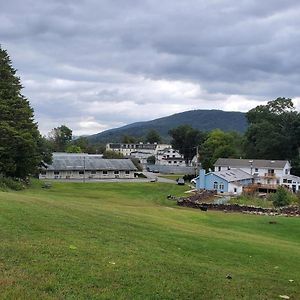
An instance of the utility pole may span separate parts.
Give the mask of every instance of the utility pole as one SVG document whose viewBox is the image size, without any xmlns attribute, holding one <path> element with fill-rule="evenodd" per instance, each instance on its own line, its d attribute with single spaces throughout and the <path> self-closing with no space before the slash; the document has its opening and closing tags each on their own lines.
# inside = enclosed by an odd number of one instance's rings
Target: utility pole
<svg viewBox="0 0 300 300">
<path fill-rule="evenodd" d="M 196 149 L 196 175 L 198 175 L 199 171 L 199 147 L 197 144 Z"/>
<path fill-rule="evenodd" d="M 84 154 L 83 161 L 83 181 L 85 184 L 85 166 L 86 168 L 85 163 L 85 158 L 86 158 Z"/>
</svg>

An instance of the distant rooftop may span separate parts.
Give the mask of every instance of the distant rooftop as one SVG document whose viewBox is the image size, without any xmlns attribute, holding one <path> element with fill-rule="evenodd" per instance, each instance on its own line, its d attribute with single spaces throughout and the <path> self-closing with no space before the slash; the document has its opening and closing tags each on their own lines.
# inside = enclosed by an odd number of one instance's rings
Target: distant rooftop
<svg viewBox="0 0 300 300">
<path fill-rule="evenodd" d="M 239 169 L 229 169 L 231 170 L 227 170 L 214 172 L 212 173 L 221 178 L 222 178 L 228 182 L 233 182 L 248 179 L 252 179 L 253 177 L 253 176 Z"/>
<path fill-rule="evenodd" d="M 284 168 L 284 167 L 288 161 L 286 160 L 269 160 L 249 159 L 238 159 L 224 158 L 220 158 L 215 162 L 214 166 L 216 167 L 220 166 L 221 167 L 240 168 L 245 167 L 251 167 L 251 164 L 253 168 L 265 168 L 280 169 Z"/>
<path fill-rule="evenodd" d="M 85 170 L 113 170 L 126 171 L 130 170 L 134 171 L 137 170 L 136 168 L 130 159 L 103 159 L 101 155 L 91 155 L 83 153 L 53 153 L 53 161 L 51 165 L 46 165 L 48 170 L 58 170 L 62 171 L 81 170 L 85 167 Z"/>
</svg>

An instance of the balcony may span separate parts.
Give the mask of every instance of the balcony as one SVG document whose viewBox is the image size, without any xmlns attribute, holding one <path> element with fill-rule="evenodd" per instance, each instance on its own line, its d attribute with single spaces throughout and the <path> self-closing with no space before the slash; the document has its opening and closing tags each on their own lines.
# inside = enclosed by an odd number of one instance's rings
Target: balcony
<svg viewBox="0 0 300 300">
<path fill-rule="evenodd" d="M 263 177 L 268 178 L 274 178 L 275 179 L 276 178 L 276 174 L 274 173 L 265 173 Z"/>
</svg>

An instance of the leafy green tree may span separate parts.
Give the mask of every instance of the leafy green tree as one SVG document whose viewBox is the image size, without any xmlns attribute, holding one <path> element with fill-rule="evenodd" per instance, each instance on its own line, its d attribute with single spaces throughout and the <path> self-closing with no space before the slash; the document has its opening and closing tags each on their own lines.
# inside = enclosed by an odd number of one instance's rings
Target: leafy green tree
<svg viewBox="0 0 300 300">
<path fill-rule="evenodd" d="M 247 117 L 249 125 L 248 129 L 245 135 L 245 150 L 247 158 L 276 159 L 286 159 L 292 161 L 292 166 L 295 166 L 294 170 L 297 170 L 297 165 L 300 173 L 300 159 L 299 155 L 300 143 L 300 114 L 295 109 L 292 100 L 288 98 L 277 98 L 276 100 L 267 102 L 267 105 L 261 105 L 251 110 L 247 113 Z"/>
<path fill-rule="evenodd" d="M 67 145 L 66 152 L 69 153 L 82 153 L 82 149 L 78 146 L 74 145 L 69 145 L 68 147 Z"/>
<path fill-rule="evenodd" d="M 273 205 L 276 207 L 280 207 L 289 205 L 290 204 L 292 200 L 292 196 L 290 192 L 288 191 L 283 187 L 279 187 L 275 193 L 271 195 L 270 194 L 269 200 L 270 198 L 272 202 L 273 200 Z"/>
<path fill-rule="evenodd" d="M 204 141 L 206 135 L 202 132 L 196 129 L 195 129 L 188 125 L 182 125 L 178 127 L 170 130 L 169 133 L 172 138 L 171 143 L 172 147 L 180 152 L 184 157 L 186 162 L 189 162 L 195 156 L 197 147 L 199 145 Z"/>
<path fill-rule="evenodd" d="M 156 158 L 153 154 L 153 156 L 149 156 L 147 159 L 147 163 L 150 164 L 155 164 L 156 160 Z"/>
<path fill-rule="evenodd" d="M 156 143 L 160 143 L 162 141 L 160 136 L 158 132 L 156 130 L 152 129 L 150 130 L 149 130 L 146 136 L 145 141 L 150 143 L 152 144 Z"/>
<path fill-rule="evenodd" d="M 128 135 L 123 135 L 122 139 L 122 143 L 129 144 L 136 143 L 136 141 L 137 141 L 135 137 Z"/>
<path fill-rule="evenodd" d="M 117 159 L 124 158 L 123 154 L 115 151 L 107 150 L 108 151 L 104 151 L 103 156 L 103 158 L 108 159 Z"/>
<path fill-rule="evenodd" d="M 35 174 L 42 160 L 48 160 L 43 141 L 38 129 L 37 125 L 34 121 L 34 113 L 27 99 L 21 94 L 22 86 L 19 77 L 16 76 L 16 70 L 12 67 L 12 63 L 6 50 L 3 50 L 0 45 L 0 174 L 4 176 L 18 178 L 25 178 L 31 174 Z"/>
<path fill-rule="evenodd" d="M 205 140 L 200 147 L 199 156 L 200 154 L 200 159 L 203 168 L 207 170 L 209 169 L 213 169 L 213 166 L 216 160 L 221 157 L 224 158 L 237 158 L 241 156 L 242 136 L 237 133 L 233 132 L 224 132 L 219 129 L 217 129 L 210 132 Z"/>
<path fill-rule="evenodd" d="M 73 140 L 72 143 L 74 145 L 80 147 L 80 148 L 83 152 L 87 152 L 86 150 L 89 146 L 89 142 L 87 138 L 85 137 L 80 137 L 78 138 Z"/>
<path fill-rule="evenodd" d="M 51 131 L 49 134 L 49 139 L 52 144 L 53 150 L 57 152 L 62 152 L 66 151 L 67 146 L 69 145 L 72 140 L 72 130 L 65 125 L 62 125 L 58 127 L 51 130 Z"/>
</svg>

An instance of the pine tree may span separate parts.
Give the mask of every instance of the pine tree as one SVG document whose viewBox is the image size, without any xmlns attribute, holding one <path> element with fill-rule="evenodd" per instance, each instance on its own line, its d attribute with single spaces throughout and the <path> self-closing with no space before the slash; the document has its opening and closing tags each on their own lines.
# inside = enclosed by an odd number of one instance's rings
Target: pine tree
<svg viewBox="0 0 300 300">
<path fill-rule="evenodd" d="M 16 70 L 12 66 L 10 58 L 6 50 L 3 50 L 0 45 L 0 175 L 18 178 L 25 178 L 29 175 L 35 173 L 43 157 L 42 151 L 43 143 L 37 125 L 34 121 L 34 113 L 27 99 L 21 94 L 22 86 L 19 78 L 16 74 Z"/>
</svg>

